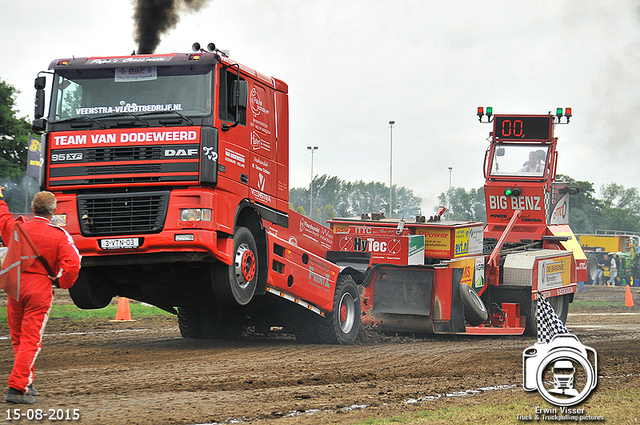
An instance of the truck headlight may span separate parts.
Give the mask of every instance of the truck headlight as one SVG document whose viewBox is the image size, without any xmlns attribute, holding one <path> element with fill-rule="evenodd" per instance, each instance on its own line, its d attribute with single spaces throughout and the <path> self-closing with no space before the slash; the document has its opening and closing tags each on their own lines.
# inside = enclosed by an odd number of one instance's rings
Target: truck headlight
<svg viewBox="0 0 640 425">
<path fill-rule="evenodd" d="M 180 214 L 180 221 L 211 221 L 211 209 L 197 208 L 191 208 L 187 209 L 181 209 Z"/>
<path fill-rule="evenodd" d="M 51 223 L 58 226 L 63 227 L 67 226 L 66 225 L 67 219 L 66 214 L 54 214 L 51 219 Z"/>
</svg>

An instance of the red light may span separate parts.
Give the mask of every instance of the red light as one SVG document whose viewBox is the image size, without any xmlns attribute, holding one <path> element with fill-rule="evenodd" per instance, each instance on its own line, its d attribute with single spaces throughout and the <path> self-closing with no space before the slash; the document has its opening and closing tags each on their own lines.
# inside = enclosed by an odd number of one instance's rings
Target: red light
<svg viewBox="0 0 640 425">
<path fill-rule="evenodd" d="M 567 107 L 566 109 L 565 107 L 565 115 L 569 117 L 573 116 L 572 115 L 572 109 L 571 107 Z"/>
<path fill-rule="evenodd" d="M 478 115 L 484 115 L 484 107 L 478 107 L 477 110 Z"/>
</svg>

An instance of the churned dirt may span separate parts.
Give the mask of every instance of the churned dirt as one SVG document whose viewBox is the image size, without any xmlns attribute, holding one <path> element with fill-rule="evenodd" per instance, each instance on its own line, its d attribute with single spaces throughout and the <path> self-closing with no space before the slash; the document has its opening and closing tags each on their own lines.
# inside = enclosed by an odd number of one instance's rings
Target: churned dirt
<svg viewBox="0 0 640 425">
<path fill-rule="evenodd" d="M 269 336 L 247 336 L 235 341 L 190 340 L 180 337 L 176 318 L 167 316 L 141 319 L 134 322 L 84 321 L 51 318 L 47 327 L 42 350 L 36 364 L 36 386 L 41 394 L 34 406 L 5 405 L 0 411 L 0 423 L 9 423 L 6 408 L 39 408 L 46 412 L 78 409 L 81 424 L 191 424 L 236 423 L 279 424 L 352 423 L 369 418 L 387 418 L 404 413 L 446 407 L 497 403 L 513 397 L 530 397 L 543 402 L 538 393 L 525 393 L 522 387 L 522 351 L 536 341 L 528 337 L 493 337 L 384 335 L 370 331 L 353 346 L 299 345 L 291 336 L 272 331 Z M 571 308 L 567 325 L 583 344 L 595 348 L 599 355 L 598 373 L 600 377 L 596 390 L 610 388 L 637 388 L 640 368 L 640 290 L 632 288 L 636 307 L 597 307 Z M 587 288 L 575 299 L 624 301 L 625 288 Z M 10 371 L 13 358 L 7 326 L 0 330 L 0 369 L 4 380 Z M 56 302 L 69 303 L 66 291 L 58 291 Z"/>
</svg>

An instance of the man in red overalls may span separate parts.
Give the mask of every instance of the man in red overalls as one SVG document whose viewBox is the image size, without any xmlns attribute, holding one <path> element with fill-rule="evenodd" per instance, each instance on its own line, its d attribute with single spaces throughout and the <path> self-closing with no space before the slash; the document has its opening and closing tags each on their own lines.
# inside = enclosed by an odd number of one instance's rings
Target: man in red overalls
<svg viewBox="0 0 640 425">
<path fill-rule="evenodd" d="M 6 401 L 12 403 L 34 404 L 37 393 L 32 384 L 34 376 L 34 364 L 41 347 L 42 338 L 51 308 L 53 296 L 53 283 L 66 290 L 73 285 L 79 273 L 81 257 L 70 235 L 63 229 L 53 225 L 50 221 L 56 207 L 56 197 L 49 191 L 36 193 L 31 206 L 35 216 L 32 220 L 23 222 L 23 226 L 42 256 L 50 266 L 55 276 L 49 275 L 42 261 L 38 260 L 21 273 L 19 301 L 9 296 L 7 312 L 15 359 L 8 381 L 9 386 Z M 0 231 L 4 240 L 8 240 L 15 221 L 2 197 L 4 188 L 0 185 Z"/>
</svg>

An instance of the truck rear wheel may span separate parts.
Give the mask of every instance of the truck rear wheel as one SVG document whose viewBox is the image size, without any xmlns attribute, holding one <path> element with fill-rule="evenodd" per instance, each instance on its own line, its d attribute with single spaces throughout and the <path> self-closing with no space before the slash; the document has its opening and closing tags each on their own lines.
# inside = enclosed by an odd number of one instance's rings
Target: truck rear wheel
<svg viewBox="0 0 640 425">
<path fill-rule="evenodd" d="M 81 270 L 79 275 L 73 286 L 69 288 L 69 294 L 75 305 L 81 309 L 100 309 L 106 307 L 111 302 L 114 295 L 109 290 L 107 284 L 103 279 L 96 277 L 96 273 L 94 273 L 89 270 Z"/>
<path fill-rule="evenodd" d="M 198 306 L 185 306 L 183 307 L 178 307 L 178 323 L 180 332 L 183 338 L 192 338 L 199 339 L 203 337 L 200 320 L 200 310 Z"/>
<path fill-rule="evenodd" d="M 240 337 L 244 328 L 243 324 L 240 322 L 240 318 L 234 318 L 234 314 L 219 314 L 212 308 L 205 308 L 201 305 L 200 312 L 200 323 L 203 337 L 206 339 L 236 339 Z"/>
<path fill-rule="evenodd" d="M 259 261 L 257 246 L 252 233 L 246 227 L 238 227 L 234 236 L 234 257 L 232 265 L 218 264 L 214 269 L 214 278 L 213 287 L 216 298 L 222 303 L 226 305 L 245 305 L 249 303 L 253 297 L 256 289 L 258 279 Z"/>
<path fill-rule="evenodd" d="M 299 308 L 298 306 L 292 306 L 296 309 L 295 313 L 291 314 L 290 324 L 291 330 L 294 334 L 297 342 L 304 344 L 314 344 L 319 342 L 318 335 L 318 322 L 323 319 L 314 312 Z"/>
<path fill-rule="evenodd" d="M 358 290 L 352 277 L 348 275 L 341 275 L 338 279 L 336 286 L 333 305 L 333 310 L 318 321 L 318 335 L 320 342 L 330 344 L 350 344 L 354 342 L 358 334 L 360 323 L 360 316 L 361 308 Z"/>
</svg>

